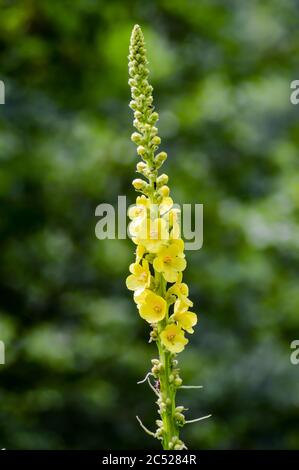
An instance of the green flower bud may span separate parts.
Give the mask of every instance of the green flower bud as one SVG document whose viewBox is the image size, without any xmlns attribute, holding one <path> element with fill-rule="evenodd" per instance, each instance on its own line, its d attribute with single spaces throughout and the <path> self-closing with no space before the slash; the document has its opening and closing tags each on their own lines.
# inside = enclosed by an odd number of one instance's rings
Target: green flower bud
<svg viewBox="0 0 299 470">
<path fill-rule="evenodd" d="M 154 358 L 154 359 L 151 360 L 151 362 L 153 365 L 157 365 L 161 363 L 160 362 L 159 359 Z"/>
<path fill-rule="evenodd" d="M 159 117 L 159 116 L 157 112 L 153 112 L 150 116 L 149 118 L 149 122 L 153 124 L 154 124 L 158 121 Z"/>
<path fill-rule="evenodd" d="M 182 379 L 180 377 L 176 377 L 174 381 L 174 385 L 177 387 L 180 387 L 182 384 Z"/>
<path fill-rule="evenodd" d="M 156 168 L 160 168 L 164 162 L 166 160 L 167 156 L 166 152 L 160 152 L 160 153 L 156 155 L 155 160 Z"/>
<path fill-rule="evenodd" d="M 146 175 L 146 174 L 148 171 L 148 167 L 146 163 L 142 162 L 138 162 L 136 167 L 137 171 L 138 172 L 142 174 Z"/>
<path fill-rule="evenodd" d="M 131 136 L 132 143 L 133 142 L 137 144 L 139 144 L 140 143 L 142 139 L 142 135 L 136 132 L 134 132 Z"/>
<path fill-rule="evenodd" d="M 137 147 L 137 151 L 138 155 L 143 156 L 146 152 L 146 150 L 144 146 L 140 145 Z"/>
<path fill-rule="evenodd" d="M 156 137 L 155 135 L 152 139 L 152 144 L 155 145 L 160 145 L 161 141 L 161 138 L 160 137 L 156 135 Z"/>
<path fill-rule="evenodd" d="M 140 179 L 134 179 L 132 183 L 133 186 L 136 190 L 141 191 L 145 190 L 147 186 L 146 182 L 144 180 Z"/>
<path fill-rule="evenodd" d="M 157 186 L 159 187 L 167 184 L 168 183 L 168 179 L 169 179 L 167 175 L 165 174 L 160 175 L 157 179 Z"/>
<path fill-rule="evenodd" d="M 167 185 L 163 185 L 159 190 L 159 195 L 160 193 L 162 197 L 168 197 L 170 193 L 170 190 L 168 186 Z"/>
<path fill-rule="evenodd" d="M 175 412 L 182 413 L 185 409 L 185 407 L 183 406 L 178 406 L 175 408 Z"/>
</svg>

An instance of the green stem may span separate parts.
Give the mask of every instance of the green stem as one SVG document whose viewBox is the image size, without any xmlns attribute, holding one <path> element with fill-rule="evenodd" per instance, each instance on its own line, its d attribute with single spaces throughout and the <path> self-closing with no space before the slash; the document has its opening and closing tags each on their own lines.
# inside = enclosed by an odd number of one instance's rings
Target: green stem
<svg viewBox="0 0 299 470">
<path fill-rule="evenodd" d="M 171 353 L 164 348 L 159 339 L 157 342 L 160 362 L 163 366 L 159 376 L 160 384 L 160 392 L 162 400 L 164 404 L 162 408 L 161 419 L 162 417 L 164 433 L 162 442 L 164 450 L 170 450 L 173 437 L 179 437 L 179 429 L 176 423 L 175 416 L 175 410 L 176 406 L 175 402 L 176 394 L 176 387 L 174 384 L 172 369 L 173 369 Z M 166 287 L 166 283 L 161 274 L 160 276 L 159 292 L 165 299 Z M 168 311 L 165 318 L 158 326 L 159 334 L 164 328 L 168 321 Z"/>
</svg>

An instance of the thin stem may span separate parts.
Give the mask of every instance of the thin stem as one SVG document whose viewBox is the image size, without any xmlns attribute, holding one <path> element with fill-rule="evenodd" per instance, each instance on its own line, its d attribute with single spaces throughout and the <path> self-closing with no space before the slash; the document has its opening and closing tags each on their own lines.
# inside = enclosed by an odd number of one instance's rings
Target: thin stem
<svg viewBox="0 0 299 470">
<path fill-rule="evenodd" d="M 162 400 L 164 404 L 161 416 L 162 418 L 164 431 L 163 440 L 163 450 L 170 450 L 170 443 L 174 437 L 179 437 L 179 430 L 175 420 L 175 413 L 176 403 L 175 405 L 176 388 L 170 378 L 172 374 L 172 369 L 171 356 L 170 352 L 165 350 L 158 339 L 157 343 L 160 361 L 162 365 L 162 369 L 159 377 L 160 379 L 160 391 Z M 166 282 L 161 274 L 160 276 L 159 283 L 159 294 L 164 297 L 166 292 Z M 166 326 L 168 319 L 168 310 L 166 316 L 158 326 L 159 332 Z"/>
</svg>

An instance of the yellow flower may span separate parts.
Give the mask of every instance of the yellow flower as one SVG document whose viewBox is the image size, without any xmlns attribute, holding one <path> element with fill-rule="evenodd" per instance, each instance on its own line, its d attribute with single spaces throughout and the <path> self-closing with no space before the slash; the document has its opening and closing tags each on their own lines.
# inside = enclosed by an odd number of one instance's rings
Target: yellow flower
<svg viewBox="0 0 299 470">
<path fill-rule="evenodd" d="M 135 297 L 139 311 L 140 316 L 148 322 L 151 323 L 156 323 L 160 321 L 165 317 L 166 313 L 167 305 L 165 300 L 160 296 L 149 290 L 145 290 L 141 295 Z"/>
<path fill-rule="evenodd" d="M 188 343 L 188 339 L 185 338 L 183 330 L 175 324 L 170 324 L 161 332 L 160 336 L 162 344 L 172 353 L 178 353 L 182 351 L 187 343 Z"/>
<path fill-rule="evenodd" d="M 127 287 L 129 290 L 136 291 L 142 290 L 150 286 L 150 282 L 151 276 L 150 274 L 148 262 L 143 259 L 142 264 L 136 263 L 131 264 L 129 269 L 132 274 L 127 277 L 126 282 Z"/>
<path fill-rule="evenodd" d="M 171 318 L 172 318 L 177 322 L 178 326 L 185 330 L 189 333 L 194 333 L 194 331 L 192 327 L 196 325 L 197 323 L 197 316 L 195 313 L 188 311 L 189 305 L 188 303 L 181 299 L 177 299 L 174 306 L 174 313 Z M 193 303 L 187 299 L 191 304 Z"/>
<path fill-rule="evenodd" d="M 147 289 L 143 289 L 145 290 L 140 290 L 134 291 L 134 301 L 137 305 L 138 309 L 143 302 L 145 302 L 146 294 L 147 296 L 150 291 Z"/>
<path fill-rule="evenodd" d="M 133 239 L 134 243 L 143 245 L 149 253 L 157 253 L 161 247 L 167 243 L 169 239 L 169 235 L 166 222 L 160 218 L 154 219 L 147 219 L 143 220 L 136 234 Z"/>
<path fill-rule="evenodd" d="M 187 305 L 187 310 L 189 306 L 191 307 L 193 306 L 193 302 L 188 298 L 189 292 L 188 284 L 180 282 L 182 281 L 182 275 L 181 271 L 178 275 L 178 278 L 176 283 L 168 289 L 168 293 L 174 295 L 176 295 L 178 299 L 180 299 L 183 303 Z"/>
<path fill-rule="evenodd" d="M 138 196 L 136 200 L 136 205 L 133 206 L 129 208 L 128 213 L 130 219 L 133 220 L 140 217 L 145 217 L 147 213 L 147 209 L 150 205 L 150 201 L 149 200 L 146 196 L 142 195 L 143 196 Z"/>
<path fill-rule="evenodd" d="M 173 205 L 173 201 L 171 197 L 164 197 L 159 205 L 159 210 L 161 215 L 163 215 L 167 213 L 171 209 Z"/>
<path fill-rule="evenodd" d="M 143 256 L 146 252 L 146 251 L 145 247 L 141 245 L 137 245 L 136 250 L 136 263 L 139 263 Z"/>
<path fill-rule="evenodd" d="M 180 238 L 176 239 L 172 239 L 171 237 L 170 242 L 170 246 L 176 246 L 178 250 L 178 256 L 183 258 L 185 257 L 184 252 L 184 241 Z"/>
<path fill-rule="evenodd" d="M 178 278 L 178 273 L 186 268 L 186 261 L 183 254 L 180 250 L 179 246 L 175 244 L 171 244 L 171 245 L 161 248 L 153 262 L 154 269 L 158 272 L 163 274 L 164 277 L 167 282 L 176 282 Z"/>
</svg>

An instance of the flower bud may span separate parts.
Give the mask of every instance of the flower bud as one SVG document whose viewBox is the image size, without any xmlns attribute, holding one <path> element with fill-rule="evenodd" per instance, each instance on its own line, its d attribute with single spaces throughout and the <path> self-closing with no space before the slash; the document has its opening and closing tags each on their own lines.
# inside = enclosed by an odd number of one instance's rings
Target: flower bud
<svg viewBox="0 0 299 470">
<path fill-rule="evenodd" d="M 152 139 L 152 144 L 155 145 L 160 145 L 161 141 L 161 138 L 160 137 L 156 135 L 156 137 L 155 135 Z"/>
<path fill-rule="evenodd" d="M 138 155 L 142 156 L 144 155 L 146 151 L 144 146 L 140 145 L 137 147 L 137 151 Z"/>
<path fill-rule="evenodd" d="M 159 194 L 160 193 L 162 197 L 168 197 L 170 192 L 170 190 L 168 186 L 167 185 L 163 185 L 159 190 Z"/>
<path fill-rule="evenodd" d="M 142 138 L 141 134 L 137 133 L 139 132 L 134 132 L 131 136 L 132 143 L 133 142 L 137 144 L 139 144 L 141 142 Z"/>
<path fill-rule="evenodd" d="M 130 78 L 128 82 L 129 86 L 132 87 L 137 85 L 135 84 L 137 84 L 135 79 L 131 78 Z"/>
<path fill-rule="evenodd" d="M 182 379 L 180 377 L 176 377 L 174 381 L 174 383 L 176 387 L 180 387 L 182 384 Z"/>
<path fill-rule="evenodd" d="M 160 152 L 160 153 L 156 155 L 155 159 L 156 167 L 159 168 L 160 168 L 162 164 L 163 164 L 167 157 L 167 156 L 166 152 Z"/>
<path fill-rule="evenodd" d="M 154 112 L 150 115 L 149 120 L 152 124 L 154 124 L 158 121 L 159 117 L 158 113 L 156 112 Z"/>
<path fill-rule="evenodd" d="M 142 174 L 145 174 L 147 169 L 148 169 L 147 164 L 143 162 L 139 161 L 141 162 L 138 162 L 136 167 L 137 171 L 138 172 Z"/>
<path fill-rule="evenodd" d="M 139 190 L 137 191 L 143 190 L 145 189 L 147 184 L 146 183 L 144 180 L 140 179 L 134 179 L 132 183 L 133 187 L 137 190 Z"/>
<path fill-rule="evenodd" d="M 160 175 L 157 179 L 157 183 L 158 187 L 165 185 L 168 183 L 168 175 L 164 174 Z"/>
<path fill-rule="evenodd" d="M 154 358 L 154 359 L 151 360 L 151 363 L 154 365 L 158 365 L 160 363 L 159 359 Z"/>
<path fill-rule="evenodd" d="M 175 408 L 175 412 L 182 413 L 185 409 L 185 407 L 183 406 L 178 406 Z"/>
<path fill-rule="evenodd" d="M 154 377 L 158 377 L 159 371 L 158 366 L 156 365 L 154 365 L 151 370 L 151 374 L 152 373 Z"/>
</svg>

